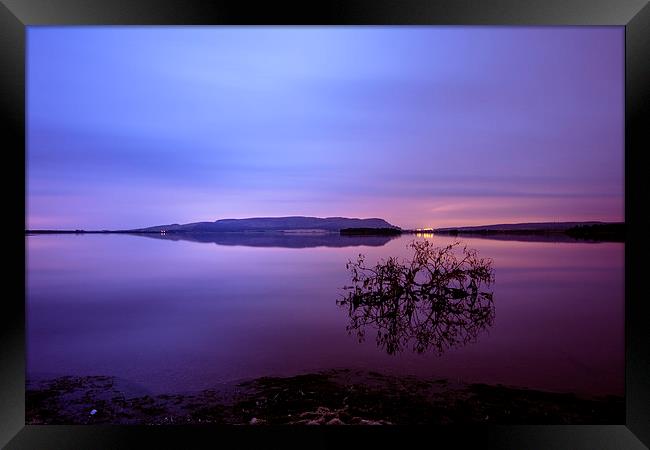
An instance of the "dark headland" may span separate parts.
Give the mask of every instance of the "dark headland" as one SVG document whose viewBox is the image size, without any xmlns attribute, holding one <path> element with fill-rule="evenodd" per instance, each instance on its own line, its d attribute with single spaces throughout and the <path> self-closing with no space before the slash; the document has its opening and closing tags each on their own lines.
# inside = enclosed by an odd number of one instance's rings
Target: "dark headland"
<svg viewBox="0 0 650 450">
<path fill-rule="evenodd" d="M 465 227 L 439 228 L 432 230 L 434 234 L 478 236 L 490 236 L 495 237 L 513 235 L 527 235 L 556 237 L 563 236 L 578 240 L 625 242 L 625 223 L 597 222 L 547 222 L 531 223 L 501 224 Z"/>
</svg>

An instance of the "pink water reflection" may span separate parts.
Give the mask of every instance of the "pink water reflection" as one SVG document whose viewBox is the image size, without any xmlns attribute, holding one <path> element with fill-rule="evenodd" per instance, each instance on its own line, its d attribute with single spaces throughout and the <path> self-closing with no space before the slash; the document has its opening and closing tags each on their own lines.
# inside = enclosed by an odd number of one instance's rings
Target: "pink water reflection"
<svg viewBox="0 0 650 450">
<path fill-rule="evenodd" d="M 154 239 L 127 235 L 56 235 L 28 237 L 27 360 L 29 377 L 102 374 L 118 376 L 154 392 L 172 392 L 202 389 L 223 381 L 268 375 L 287 375 L 329 368 L 359 368 L 388 372 L 456 378 L 469 381 L 592 394 L 624 394 L 624 245 L 618 244 L 523 242 L 468 238 L 460 239 L 494 261 L 496 282 L 494 286 L 495 319 L 493 325 L 478 336 L 477 342 L 447 350 L 443 355 L 406 352 L 390 356 L 376 345 L 371 331 L 362 344 L 346 333 L 347 315 L 335 303 L 348 279 L 345 262 L 363 252 L 370 260 L 395 255 L 406 255 L 410 234 L 378 246 L 327 247 L 305 248 L 255 247 Z M 444 246 L 456 238 L 435 236 L 434 241 Z"/>
</svg>

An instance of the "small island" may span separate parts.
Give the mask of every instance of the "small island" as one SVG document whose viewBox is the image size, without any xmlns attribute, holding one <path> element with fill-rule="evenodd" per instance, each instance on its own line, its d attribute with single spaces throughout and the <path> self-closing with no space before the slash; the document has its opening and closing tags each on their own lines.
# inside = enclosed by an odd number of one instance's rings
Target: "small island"
<svg viewBox="0 0 650 450">
<path fill-rule="evenodd" d="M 347 236 L 354 236 L 363 235 L 374 236 L 378 235 L 385 236 L 396 236 L 402 234 L 402 230 L 398 228 L 391 228 L 383 227 L 381 228 L 345 228 L 340 230 L 340 235 Z"/>
</svg>

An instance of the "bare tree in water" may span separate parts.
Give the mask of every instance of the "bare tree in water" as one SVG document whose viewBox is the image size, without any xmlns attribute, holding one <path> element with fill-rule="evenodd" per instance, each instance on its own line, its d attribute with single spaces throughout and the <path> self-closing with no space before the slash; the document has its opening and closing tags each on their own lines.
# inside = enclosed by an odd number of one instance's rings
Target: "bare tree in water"
<svg viewBox="0 0 650 450">
<path fill-rule="evenodd" d="M 345 265 L 351 274 L 352 285 L 343 287 L 347 292 L 343 299 L 336 302 L 340 305 L 347 307 L 350 319 L 347 329 L 349 333 L 356 332 L 360 342 L 364 340 L 366 327 L 377 329 L 377 344 L 392 355 L 411 345 L 414 351 L 422 353 L 429 349 L 442 353 L 445 349 L 475 340 L 479 332 L 492 325 L 494 317 L 493 293 L 483 290 L 495 282 L 491 259 L 479 258 L 476 250 L 461 247 L 459 242 L 443 247 L 436 247 L 428 240 L 412 242 L 407 246 L 415 252 L 409 261 L 399 261 L 393 256 L 372 266 L 366 265 L 365 256 L 361 254 L 355 262 L 351 260 Z"/>
</svg>

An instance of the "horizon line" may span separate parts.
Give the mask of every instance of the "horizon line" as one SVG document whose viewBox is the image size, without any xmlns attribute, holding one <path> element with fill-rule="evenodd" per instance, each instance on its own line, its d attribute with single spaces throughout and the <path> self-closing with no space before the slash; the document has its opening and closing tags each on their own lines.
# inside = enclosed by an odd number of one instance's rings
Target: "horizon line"
<svg viewBox="0 0 650 450">
<path fill-rule="evenodd" d="M 267 218 L 277 219 L 298 217 L 303 218 L 332 219 L 332 218 L 353 219 L 365 220 L 366 219 L 376 219 L 383 220 L 389 223 L 386 219 L 375 217 L 362 218 L 356 217 L 334 216 L 321 217 L 315 216 L 259 216 L 255 217 L 233 218 L 218 219 L 212 222 L 208 221 L 189 222 L 181 224 L 177 223 L 172 224 L 156 225 L 136 228 L 120 229 L 97 229 L 71 228 L 67 229 L 49 228 L 25 228 L 25 232 L 39 231 L 84 232 L 126 232 L 167 225 L 184 225 L 196 223 L 212 223 L 224 220 L 268 219 Z M 624 224 L 626 221 L 586 220 L 555 220 L 551 221 L 515 222 L 507 222 L 476 225 L 462 225 L 438 227 L 431 226 L 403 227 L 397 227 L 403 230 L 434 229 L 475 228 L 509 225 L 546 224 L 571 223 L 594 223 L 617 224 Z"/>
</svg>

